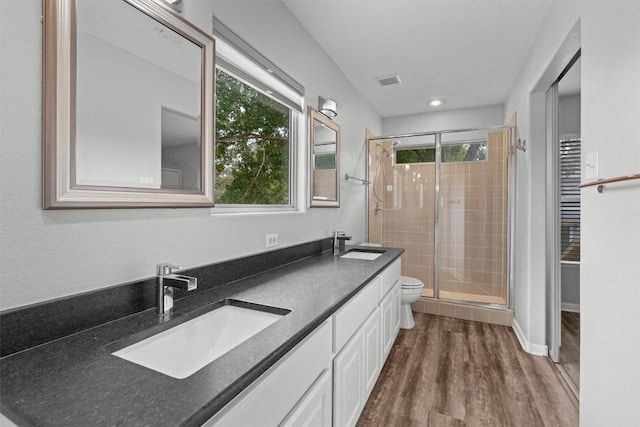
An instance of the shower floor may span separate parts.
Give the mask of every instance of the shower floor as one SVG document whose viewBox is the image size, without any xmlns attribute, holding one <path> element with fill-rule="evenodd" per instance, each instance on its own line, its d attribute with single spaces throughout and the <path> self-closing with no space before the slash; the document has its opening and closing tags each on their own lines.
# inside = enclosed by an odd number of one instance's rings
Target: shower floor
<svg viewBox="0 0 640 427">
<path fill-rule="evenodd" d="M 447 299 L 471 302 L 505 305 L 506 301 L 504 297 L 478 293 L 444 290 L 441 289 L 439 293 L 441 299 Z M 425 288 L 422 295 L 425 297 L 433 297 L 433 289 Z"/>
</svg>

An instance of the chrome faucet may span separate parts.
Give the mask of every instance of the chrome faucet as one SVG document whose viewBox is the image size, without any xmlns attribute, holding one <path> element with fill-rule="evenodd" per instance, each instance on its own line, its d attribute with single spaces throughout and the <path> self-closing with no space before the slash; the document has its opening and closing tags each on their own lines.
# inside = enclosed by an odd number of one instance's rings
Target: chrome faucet
<svg viewBox="0 0 640 427">
<path fill-rule="evenodd" d="M 166 316 L 172 313 L 173 309 L 173 294 L 174 288 L 183 289 L 189 291 L 193 290 L 197 288 L 197 278 L 176 274 L 173 272 L 182 268 L 165 263 L 157 264 L 156 289 L 156 313 L 160 316 Z"/>
<path fill-rule="evenodd" d="M 347 240 L 351 240 L 352 236 L 347 236 L 344 231 L 334 231 L 333 240 L 333 254 L 334 256 L 338 256 L 341 248 L 344 248 L 345 242 Z"/>
</svg>

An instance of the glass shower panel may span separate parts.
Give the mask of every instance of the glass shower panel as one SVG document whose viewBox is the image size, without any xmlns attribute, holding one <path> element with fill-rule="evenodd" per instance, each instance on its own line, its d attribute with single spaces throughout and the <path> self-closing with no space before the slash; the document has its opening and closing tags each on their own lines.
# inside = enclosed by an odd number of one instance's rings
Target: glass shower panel
<svg viewBox="0 0 640 427">
<path fill-rule="evenodd" d="M 435 135 L 424 135 L 408 137 L 379 140 L 370 140 L 369 145 L 369 210 L 369 241 L 392 247 L 401 247 L 405 249 L 402 259 L 402 274 L 421 280 L 425 284 L 423 296 L 434 296 L 435 182 Z"/>
<path fill-rule="evenodd" d="M 442 135 L 440 163 L 440 224 L 440 240 L 438 270 L 439 298 L 503 305 L 507 302 L 506 286 L 507 276 L 507 234 L 508 206 L 507 199 L 508 130 L 491 132 L 479 131 L 459 132 Z"/>
</svg>

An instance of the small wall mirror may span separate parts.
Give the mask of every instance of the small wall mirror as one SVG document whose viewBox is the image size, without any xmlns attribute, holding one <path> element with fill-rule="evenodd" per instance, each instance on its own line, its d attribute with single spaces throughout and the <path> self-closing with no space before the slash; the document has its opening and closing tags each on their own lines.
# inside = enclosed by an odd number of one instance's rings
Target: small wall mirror
<svg viewBox="0 0 640 427">
<path fill-rule="evenodd" d="M 213 206 L 213 130 L 214 40 L 182 18 L 160 0 L 44 0 L 44 209 L 120 207 L 170 207 Z"/>
<path fill-rule="evenodd" d="M 340 127 L 329 118 L 310 107 L 309 108 L 310 154 L 310 207 L 340 207 L 339 196 L 340 192 L 338 174 L 339 169 Z"/>
</svg>

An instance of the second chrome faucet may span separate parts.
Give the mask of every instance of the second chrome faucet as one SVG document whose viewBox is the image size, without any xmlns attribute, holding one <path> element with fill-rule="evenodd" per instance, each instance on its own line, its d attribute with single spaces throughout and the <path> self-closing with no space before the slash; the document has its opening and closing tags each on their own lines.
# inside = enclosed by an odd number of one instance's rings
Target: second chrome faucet
<svg viewBox="0 0 640 427">
<path fill-rule="evenodd" d="M 333 254 L 334 256 L 338 256 L 341 249 L 343 249 L 345 245 L 345 241 L 347 240 L 351 240 L 352 236 L 347 236 L 345 232 L 343 231 L 334 231 L 333 240 Z"/>
<path fill-rule="evenodd" d="M 156 313 L 160 316 L 166 316 L 172 313 L 173 309 L 173 296 L 174 288 L 191 291 L 197 288 L 197 278 L 173 273 L 182 268 L 167 263 L 157 264 L 156 287 Z"/>
</svg>

